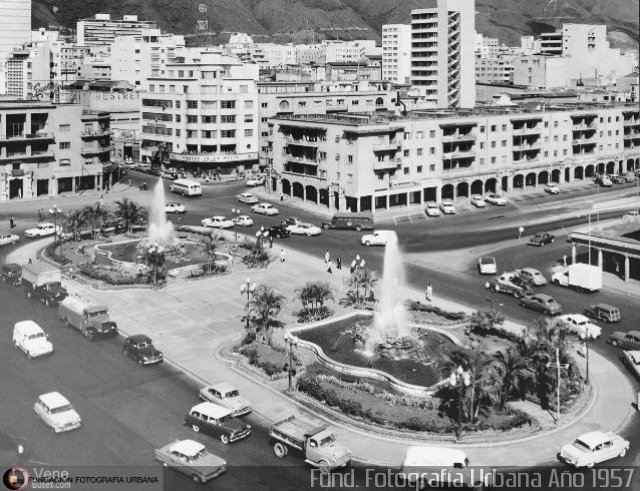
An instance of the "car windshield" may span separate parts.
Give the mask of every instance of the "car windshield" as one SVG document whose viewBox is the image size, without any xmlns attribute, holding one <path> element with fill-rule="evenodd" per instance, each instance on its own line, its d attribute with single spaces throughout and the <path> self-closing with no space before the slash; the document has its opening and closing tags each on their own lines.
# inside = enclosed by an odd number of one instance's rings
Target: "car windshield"
<svg viewBox="0 0 640 491">
<path fill-rule="evenodd" d="M 219 422 L 219 423 L 223 423 L 228 422 L 231 420 L 231 415 L 227 415 L 217 418 Z"/>
<path fill-rule="evenodd" d="M 481 261 L 482 264 L 492 264 L 494 263 L 494 259 L 492 258 L 482 258 Z"/>
<path fill-rule="evenodd" d="M 46 338 L 43 332 L 40 333 L 34 334 L 28 336 L 28 339 L 31 340 L 44 339 Z"/>
<path fill-rule="evenodd" d="M 89 315 L 88 313 L 89 318 L 94 318 L 107 315 L 107 310 L 101 310 L 99 311 L 89 312 Z"/>
<path fill-rule="evenodd" d="M 239 391 L 237 390 L 233 390 L 224 394 L 224 398 L 228 398 L 237 397 L 239 396 Z"/>
<path fill-rule="evenodd" d="M 578 439 L 574 441 L 572 445 L 581 451 L 591 452 L 591 448 L 583 442 L 580 440 Z"/>
<path fill-rule="evenodd" d="M 329 445 L 335 442 L 335 435 L 331 434 L 333 435 L 328 436 L 320 441 L 319 444 L 320 447 Z"/>
<path fill-rule="evenodd" d="M 152 346 L 150 345 L 152 344 L 146 341 L 141 341 L 135 346 L 139 349 L 140 349 Z"/>
<path fill-rule="evenodd" d="M 51 409 L 51 413 L 53 414 L 57 414 L 65 412 L 72 410 L 72 406 L 70 404 L 66 404 L 68 405 L 61 406 L 54 408 Z"/>
</svg>

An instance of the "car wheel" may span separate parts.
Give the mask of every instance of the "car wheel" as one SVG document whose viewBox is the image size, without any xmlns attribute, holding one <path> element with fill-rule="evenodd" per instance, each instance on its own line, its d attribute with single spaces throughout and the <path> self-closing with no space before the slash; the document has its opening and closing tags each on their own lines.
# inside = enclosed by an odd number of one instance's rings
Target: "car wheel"
<svg viewBox="0 0 640 491">
<path fill-rule="evenodd" d="M 192 480 L 197 483 L 202 483 L 203 481 L 203 479 L 199 476 L 197 474 L 193 474 L 192 476 Z"/>
<path fill-rule="evenodd" d="M 325 230 L 327 230 L 331 227 L 327 224 L 323 224 L 322 228 Z"/>
<path fill-rule="evenodd" d="M 283 458 L 286 457 L 287 453 L 287 448 L 284 444 L 277 442 L 274 446 L 274 451 L 275 455 L 279 458 Z"/>
<path fill-rule="evenodd" d="M 611 344 L 614 347 L 618 347 L 619 345 L 618 341 L 617 340 L 613 340 L 612 339 Z"/>
<path fill-rule="evenodd" d="M 359 232 L 363 229 L 362 228 L 360 225 L 356 225 L 355 230 Z"/>
<path fill-rule="evenodd" d="M 162 465 L 163 467 L 167 468 L 169 467 L 168 464 L 169 463 L 163 462 Z"/>
<path fill-rule="evenodd" d="M 370 241 L 365 241 L 365 246 L 369 247 L 371 245 Z"/>
<path fill-rule="evenodd" d="M 220 438 L 221 442 L 226 445 L 227 444 L 229 443 L 229 437 L 226 435 L 221 435 Z"/>
<path fill-rule="evenodd" d="M 85 329 L 86 336 L 90 341 L 94 341 L 96 337 L 96 334 L 94 330 L 92 329 L 87 329 L 86 331 Z"/>
<path fill-rule="evenodd" d="M 621 458 L 625 456 L 627 452 L 627 448 L 626 447 L 622 449 L 619 455 L 620 459 Z"/>
<path fill-rule="evenodd" d="M 496 292 L 500 292 L 501 290 L 499 284 L 496 284 L 494 287 L 494 291 Z"/>
<path fill-rule="evenodd" d="M 143 365 L 143 361 L 144 360 L 140 359 L 136 362 L 140 365 Z"/>
<path fill-rule="evenodd" d="M 331 468 L 327 461 L 323 460 L 322 460 L 318 462 L 318 467 L 320 471 L 322 474 L 326 474 L 330 473 L 331 469 Z"/>
<path fill-rule="evenodd" d="M 514 298 L 518 299 L 522 297 L 522 293 L 521 293 L 517 291 L 515 291 L 514 294 Z"/>
<path fill-rule="evenodd" d="M 194 424 L 193 426 L 192 424 L 192 430 L 197 433 L 198 432 L 200 431 L 200 427 L 199 426 Z"/>
</svg>

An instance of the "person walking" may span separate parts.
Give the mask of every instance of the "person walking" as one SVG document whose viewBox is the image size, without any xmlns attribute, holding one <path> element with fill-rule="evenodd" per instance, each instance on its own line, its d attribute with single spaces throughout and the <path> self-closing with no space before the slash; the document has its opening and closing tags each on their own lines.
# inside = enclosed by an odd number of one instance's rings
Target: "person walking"
<svg viewBox="0 0 640 491">
<path fill-rule="evenodd" d="M 430 282 L 427 286 L 426 290 L 425 295 L 427 301 L 430 302 L 432 301 L 433 291 L 432 285 Z"/>
<path fill-rule="evenodd" d="M 332 264 L 331 260 L 328 260 L 327 263 L 327 272 L 330 274 L 332 274 Z"/>
<path fill-rule="evenodd" d="M 285 262 L 285 250 L 282 248 L 280 252 L 280 262 L 283 263 Z"/>
<path fill-rule="evenodd" d="M 16 227 L 13 215 L 11 214 L 9 219 L 10 225 L 10 229 L 12 229 Z"/>
<path fill-rule="evenodd" d="M 128 186 L 131 187 L 132 185 L 132 179 L 128 179 Z"/>
<path fill-rule="evenodd" d="M 564 254 L 563 257 L 563 266 L 566 267 L 567 267 L 567 254 Z"/>
<path fill-rule="evenodd" d="M 330 254 L 331 253 L 327 250 L 324 255 L 325 263 L 329 263 L 331 259 Z"/>
<path fill-rule="evenodd" d="M 342 268 L 342 263 L 341 256 L 338 255 L 336 261 L 336 268 L 339 270 L 343 269 Z"/>
<path fill-rule="evenodd" d="M 269 248 L 272 249 L 273 247 L 273 235 L 270 234 L 268 238 L 269 242 Z"/>
</svg>

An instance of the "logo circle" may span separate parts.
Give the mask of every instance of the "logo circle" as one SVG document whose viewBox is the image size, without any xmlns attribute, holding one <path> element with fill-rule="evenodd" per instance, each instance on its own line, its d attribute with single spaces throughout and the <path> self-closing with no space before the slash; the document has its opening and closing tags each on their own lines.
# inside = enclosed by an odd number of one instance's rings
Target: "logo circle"
<svg viewBox="0 0 640 491">
<path fill-rule="evenodd" d="M 6 470 L 3 475 L 3 483 L 7 489 L 14 490 L 14 491 L 19 490 L 26 489 L 29 484 L 30 475 L 27 469 L 23 467 L 13 467 Z"/>
</svg>

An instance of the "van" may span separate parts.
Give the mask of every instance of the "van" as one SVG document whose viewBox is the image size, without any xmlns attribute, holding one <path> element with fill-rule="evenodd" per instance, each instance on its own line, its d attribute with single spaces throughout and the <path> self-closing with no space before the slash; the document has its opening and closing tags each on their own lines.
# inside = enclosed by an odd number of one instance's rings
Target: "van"
<svg viewBox="0 0 640 491">
<path fill-rule="evenodd" d="M 369 213 L 336 212 L 335 214 L 330 222 L 322 221 L 322 228 L 326 230 L 329 229 L 341 229 L 361 231 L 362 230 L 374 230 L 373 216 Z"/>
<path fill-rule="evenodd" d="M 18 321 L 14 326 L 13 335 L 13 344 L 16 349 L 21 349 L 27 356 L 30 359 L 34 357 L 42 356 L 53 352 L 53 346 L 47 339 L 46 335 L 40 326 L 31 320 Z"/>
<path fill-rule="evenodd" d="M 174 193 L 179 194 L 183 196 L 202 196 L 202 188 L 200 183 L 198 182 L 186 179 L 175 179 L 170 186 L 169 190 Z"/>
</svg>

